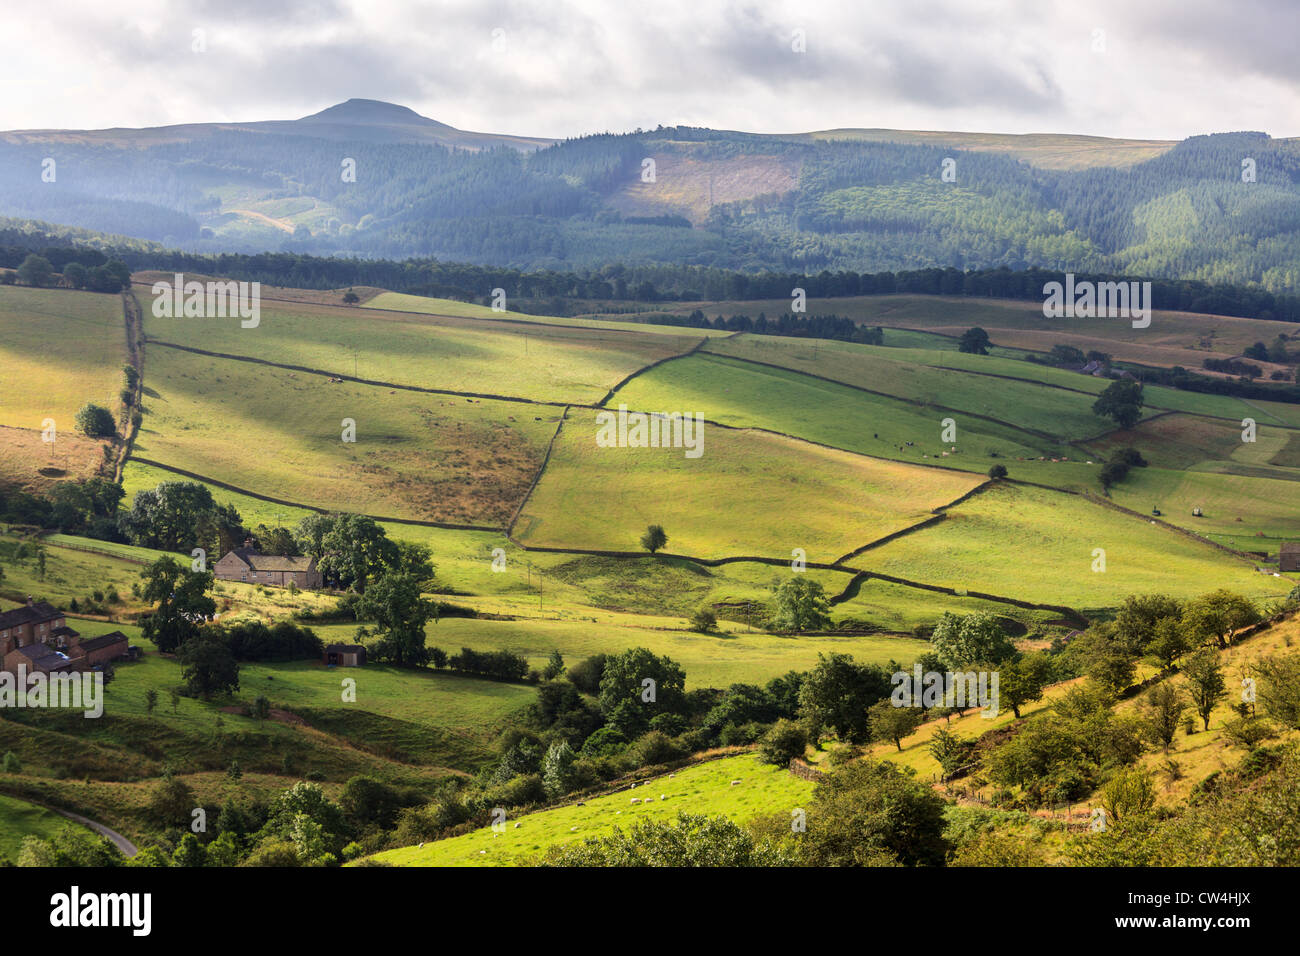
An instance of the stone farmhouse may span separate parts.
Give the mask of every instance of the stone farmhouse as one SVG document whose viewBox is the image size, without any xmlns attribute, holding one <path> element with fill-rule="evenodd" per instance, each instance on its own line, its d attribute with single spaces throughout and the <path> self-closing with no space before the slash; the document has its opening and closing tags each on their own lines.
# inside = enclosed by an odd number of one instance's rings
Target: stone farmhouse
<svg viewBox="0 0 1300 956">
<path fill-rule="evenodd" d="M 1300 543 L 1290 542 L 1281 544 L 1279 552 L 1279 571 L 1284 572 L 1300 571 Z"/>
<path fill-rule="evenodd" d="M 84 671 L 129 655 L 130 650 L 126 636 L 119 631 L 84 640 L 77 631 L 67 626 L 64 612 L 43 601 L 34 603 L 29 597 L 26 605 L 0 613 L 0 657 L 5 671 L 17 673 L 20 665 L 30 674 L 39 671 L 47 673 Z"/>
<path fill-rule="evenodd" d="M 286 587 L 292 583 L 301 588 L 320 589 L 323 585 L 322 574 L 317 570 L 315 559 L 310 557 L 295 557 L 261 554 L 246 546 L 229 552 L 213 565 L 214 574 L 217 579 Z"/>
</svg>

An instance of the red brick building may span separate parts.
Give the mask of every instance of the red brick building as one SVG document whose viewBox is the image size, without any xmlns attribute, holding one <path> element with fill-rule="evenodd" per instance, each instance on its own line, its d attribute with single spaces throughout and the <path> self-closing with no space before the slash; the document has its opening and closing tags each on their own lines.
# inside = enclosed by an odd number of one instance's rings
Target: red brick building
<svg viewBox="0 0 1300 956">
<path fill-rule="evenodd" d="M 77 631 L 67 626 L 64 613 L 46 602 L 32 602 L 30 598 L 27 604 L 0 614 L 0 655 L 4 670 L 16 673 L 20 665 L 29 673 L 40 671 L 49 673 L 84 670 L 126 656 L 129 650 L 128 639 L 119 630 L 98 637 L 83 639 Z"/>
</svg>

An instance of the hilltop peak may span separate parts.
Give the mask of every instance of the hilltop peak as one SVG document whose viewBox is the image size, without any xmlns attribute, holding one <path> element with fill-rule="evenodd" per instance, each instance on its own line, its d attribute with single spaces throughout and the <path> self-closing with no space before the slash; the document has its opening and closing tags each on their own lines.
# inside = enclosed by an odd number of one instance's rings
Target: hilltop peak
<svg viewBox="0 0 1300 956">
<path fill-rule="evenodd" d="M 444 124 L 423 116 L 408 107 L 383 101 L 360 98 L 351 98 L 343 102 L 302 118 L 296 122 L 309 123 L 321 122 L 354 125 L 399 126 L 434 126 L 446 128 Z"/>
</svg>

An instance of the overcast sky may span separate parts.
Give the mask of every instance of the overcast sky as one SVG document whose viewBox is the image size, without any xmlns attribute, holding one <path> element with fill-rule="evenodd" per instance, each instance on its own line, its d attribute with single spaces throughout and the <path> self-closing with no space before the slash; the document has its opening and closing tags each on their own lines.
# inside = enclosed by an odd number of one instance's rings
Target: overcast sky
<svg viewBox="0 0 1300 956">
<path fill-rule="evenodd" d="M 1253 129 L 1279 136 L 1300 136 L 1300 4 L 1294 0 L 1109 0 L 1053 3 L 1048 0 L 546 0 L 453 0 L 433 3 L 352 0 L 6 0 L 0 44 L 0 129 L 150 126 L 176 123 L 297 118 L 351 97 L 389 100 L 463 129 L 545 136 L 682 124 L 776 133 L 845 127 L 1075 133 L 1167 140 L 1204 132 Z M 805 52 L 794 52 L 800 30 Z"/>
</svg>

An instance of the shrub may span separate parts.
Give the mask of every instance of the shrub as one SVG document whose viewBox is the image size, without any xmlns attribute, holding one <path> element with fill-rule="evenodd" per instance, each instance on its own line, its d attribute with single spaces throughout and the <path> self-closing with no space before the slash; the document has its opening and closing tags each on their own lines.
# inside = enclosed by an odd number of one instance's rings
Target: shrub
<svg viewBox="0 0 1300 956">
<path fill-rule="evenodd" d="M 109 410 L 92 403 L 87 403 L 76 413 L 75 422 L 77 429 L 86 435 L 93 438 L 112 437 L 116 435 L 116 426 L 114 418 Z"/>
<path fill-rule="evenodd" d="M 763 762 L 780 766 L 787 766 L 793 758 L 802 757 L 806 750 L 808 741 L 805 729 L 797 722 L 787 719 L 779 719 L 768 731 L 762 739 L 759 751 L 759 757 Z"/>
</svg>

